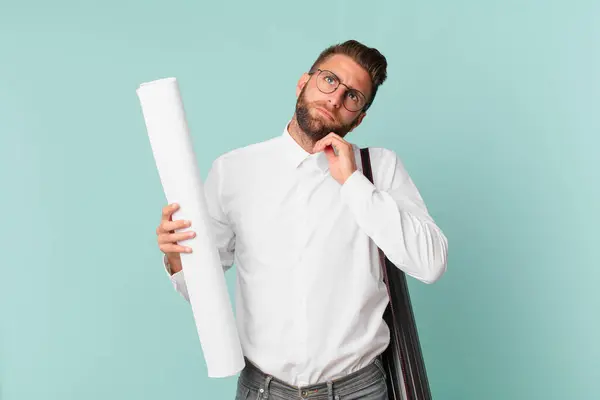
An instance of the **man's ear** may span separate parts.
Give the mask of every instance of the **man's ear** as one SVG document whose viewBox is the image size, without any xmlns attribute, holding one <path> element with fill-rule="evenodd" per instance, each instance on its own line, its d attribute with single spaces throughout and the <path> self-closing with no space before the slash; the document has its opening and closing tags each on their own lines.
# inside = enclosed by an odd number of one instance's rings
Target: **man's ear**
<svg viewBox="0 0 600 400">
<path fill-rule="evenodd" d="M 355 128 L 359 126 L 366 115 L 366 112 L 361 112 L 361 113 L 357 118 L 353 124 L 352 127 L 349 132 L 352 132 Z"/>
<path fill-rule="evenodd" d="M 300 78 L 298 81 L 296 89 L 296 97 L 298 98 L 302 90 L 310 78 L 310 76 L 308 73 L 304 73 Z"/>
</svg>

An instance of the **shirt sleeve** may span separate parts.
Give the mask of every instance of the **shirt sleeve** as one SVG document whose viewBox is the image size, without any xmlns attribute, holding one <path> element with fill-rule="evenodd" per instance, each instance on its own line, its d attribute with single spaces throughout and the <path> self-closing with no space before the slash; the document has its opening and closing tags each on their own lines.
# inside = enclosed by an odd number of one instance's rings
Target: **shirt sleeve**
<svg viewBox="0 0 600 400">
<path fill-rule="evenodd" d="M 370 148 L 374 185 L 363 174 L 360 168 L 351 175 L 341 187 L 341 197 L 354 216 L 358 225 L 375 243 L 392 263 L 409 275 L 425 283 L 433 283 L 441 277 L 447 268 L 447 239 L 429 214 L 423 199 L 398 156 L 391 150 L 380 148 Z"/>
<path fill-rule="evenodd" d="M 216 244 L 220 259 L 224 272 L 228 270 L 233 265 L 235 248 L 235 235 L 221 202 L 221 190 L 224 177 L 223 172 L 223 158 L 218 158 L 212 165 L 203 186 L 208 214 L 210 218 L 209 222 L 213 231 Z M 176 291 L 189 302 L 189 298 L 188 291 L 184 277 L 184 272 L 183 270 L 171 275 L 171 270 L 166 255 L 163 255 L 163 265 Z M 190 229 L 194 230 L 193 224 Z"/>
<path fill-rule="evenodd" d="M 167 256 L 165 254 L 163 257 L 163 264 L 169 277 L 174 288 L 186 301 L 190 302 L 189 296 L 186 284 L 184 277 L 184 271 L 182 270 L 176 273 L 172 274 L 171 271 Z"/>
</svg>

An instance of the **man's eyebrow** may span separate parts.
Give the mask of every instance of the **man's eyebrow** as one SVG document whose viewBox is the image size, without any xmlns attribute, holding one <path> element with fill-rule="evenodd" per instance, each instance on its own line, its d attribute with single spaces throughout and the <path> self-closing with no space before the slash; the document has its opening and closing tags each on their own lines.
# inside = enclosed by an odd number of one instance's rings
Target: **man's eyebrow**
<svg viewBox="0 0 600 400">
<path fill-rule="evenodd" d="M 332 74 L 333 74 L 336 79 L 341 83 L 343 84 L 350 89 L 358 92 L 362 94 L 366 99 L 366 97 L 362 91 L 357 89 L 352 86 L 345 84 L 333 71 L 329 70 L 326 71 L 328 71 Z"/>
<path fill-rule="evenodd" d="M 346 84 L 332 71 L 327 69 L 327 71 L 331 73 L 341 84 L 345 85 L 348 89 L 348 90 L 352 90 L 360 94 L 365 100 L 366 103 L 368 101 L 367 98 L 366 94 L 362 91 Z"/>
<path fill-rule="evenodd" d="M 358 90 L 353 87 L 346 84 L 341 80 L 337 74 L 332 71 L 330 71 L 340 83 L 342 83 L 348 87 L 354 90 Z"/>
</svg>

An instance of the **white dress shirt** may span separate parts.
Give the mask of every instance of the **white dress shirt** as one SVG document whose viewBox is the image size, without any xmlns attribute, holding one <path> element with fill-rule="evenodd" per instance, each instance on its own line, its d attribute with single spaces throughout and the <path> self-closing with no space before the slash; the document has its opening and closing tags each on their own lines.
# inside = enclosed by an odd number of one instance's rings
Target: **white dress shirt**
<svg viewBox="0 0 600 400">
<path fill-rule="evenodd" d="M 447 239 L 431 218 L 419 193 L 397 155 L 386 148 L 370 148 L 374 185 L 362 174 L 359 146 L 353 145 L 358 169 L 342 186 L 330 175 L 325 153 L 309 154 L 289 135 L 286 125 L 283 135 L 223 154 L 214 161 L 204 183 L 205 194 L 224 271 L 235 263 L 237 271 L 235 304 L 237 325 L 244 355 L 266 373 L 293 385 L 304 386 L 340 377 L 364 367 L 386 348 L 389 342 L 389 329 L 382 317 L 388 302 L 387 288 L 383 282 L 377 244 L 395 265 L 408 275 L 428 284 L 435 281 L 446 271 Z M 170 276 L 175 289 L 189 302 L 182 270 Z"/>
</svg>

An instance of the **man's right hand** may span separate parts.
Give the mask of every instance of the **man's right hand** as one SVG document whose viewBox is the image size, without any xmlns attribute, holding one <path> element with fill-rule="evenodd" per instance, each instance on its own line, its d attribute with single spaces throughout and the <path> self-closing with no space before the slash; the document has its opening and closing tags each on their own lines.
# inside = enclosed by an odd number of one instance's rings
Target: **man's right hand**
<svg viewBox="0 0 600 400">
<path fill-rule="evenodd" d="M 181 232 L 178 233 L 174 231 L 187 228 L 191 226 L 191 222 L 182 220 L 172 221 L 172 214 L 179 208 L 178 204 L 174 203 L 166 206 L 162 209 L 162 219 L 156 231 L 159 248 L 167 257 L 170 265 L 172 274 L 179 272 L 182 268 L 180 253 L 191 253 L 193 249 L 178 244 L 177 242 L 189 239 L 195 237 L 195 232 L 191 231 Z"/>
</svg>

